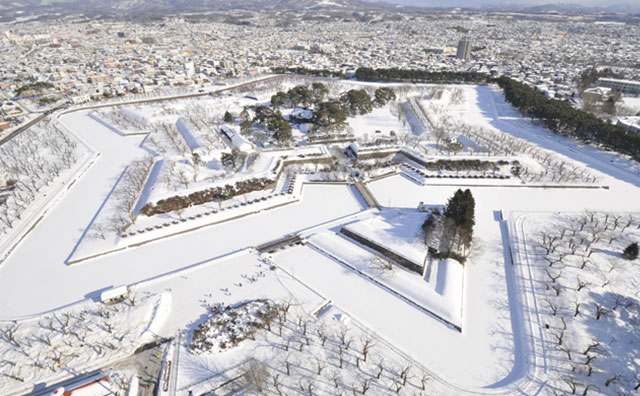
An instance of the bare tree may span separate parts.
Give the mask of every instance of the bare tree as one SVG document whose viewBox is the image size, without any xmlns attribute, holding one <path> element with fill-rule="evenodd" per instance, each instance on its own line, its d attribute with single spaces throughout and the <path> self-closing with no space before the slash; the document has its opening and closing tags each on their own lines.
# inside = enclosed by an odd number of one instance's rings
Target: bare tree
<svg viewBox="0 0 640 396">
<path fill-rule="evenodd" d="M 591 264 L 591 262 L 583 256 L 581 268 L 580 266 L 580 269 L 584 269 L 587 264 Z"/>
<path fill-rule="evenodd" d="M 558 306 L 554 304 L 550 301 L 547 299 L 545 299 L 545 301 L 547 304 L 549 308 L 552 312 L 553 316 L 557 316 L 556 315 L 558 311 Z"/>
<path fill-rule="evenodd" d="M 363 359 L 366 363 L 368 354 L 375 344 L 374 344 L 372 339 L 367 337 L 362 342 L 362 351 Z"/>
<path fill-rule="evenodd" d="M 17 340 L 16 333 L 18 330 L 20 326 L 20 324 L 19 324 L 14 323 L 9 326 L 2 329 L 0 329 L 0 331 L 2 334 L 2 338 L 6 341 L 14 345 L 15 347 L 20 348 L 21 346 L 20 342 Z"/>
<path fill-rule="evenodd" d="M 562 271 L 558 271 L 560 272 L 554 276 L 547 270 L 545 270 L 545 271 L 548 276 L 552 281 L 552 283 L 555 283 L 557 279 L 559 279 L 561 277 L 562 273 Z"/>
<path fill-rule="evenodd" d="M 421 378 L 421 388 L 424 392 L 426 389 L 426 385 L 430 379 L 430 377 L 425 373 L 424 372 Z"/>
<path fill-rule="evenodd" d="M 609 313 L 609 310 L 605 309 L 605 308 L 598 304 L 594 303 L 595 308 L 596 320 L 600 320 L 601 316 L 606 314 Z"/>
<path fill-rule="evenodd" d="M 289 358 L 288 356 L 286 360 L 285 361 L 286 376 L 290 376 L 291 372 L 290 368 L 291 364 L 289 360 Z"/>
<path fill-rule="evenodd" d="M 335 389 L 339 388 L 341 380 L 339 371 L 335 370 L 332 372 L 331 378 L 334 384 Z"/>
<path fill-rule="evenodd" d="M 258 392 L 263 392 L 267 380 L 269 376 L 268 369 L 266 364 L 252 357 L 251 357 L 246 360 L 245 365 L 245 369 L 243 378 L 245 386 Z"/>
<path fill-rule="evenodd" d="M 400 375 L 400 376 L 402 380 L 402 385 L 405 386 L 408 379 L 409 372 L 411 368 L 411 366 L 409 365 L 407 365 L 401 370 Z"/>
<path fill-rule="evenodd" d="M 600 345 L 600 343 L 596 341 L 591 341 L 593 342 L 589 345 L 587 347 L 582 353 L 585 356 L 592 352 L 601 352 Z"/>
<path fill-rule="evenodd" d="M 384 370 L 383 360 L 378 363 L 378 370 L 376 375 L 376 379 L 380 379 L 382 374 Z"/>
<path fill-rule="evenodd" d="M 321 375 L 323 370 L 327 367 L 327 363 L 325 361 L 318 359 L 316 359 L 317 375 Z"/>
<path fill-rule="evenodd" d="M 571 394 L 576 394 L 577 388 L 580 384 L 573 379 L 571 378 L 563 378 L 563 381 L 568 385 L 570 390 L 571 390 Z"/>
<path fill-rule="evenodd" d="M 583 396 L 587 396 L 588 392 L 590 389 L 594 389 L 599 390 L 599 389 L 596 385 L 592 384 L 588 384 L 587 387 L 586 385 L 582 394 Z"/>
<path fill-rule="evenodd" d="M 36 339 L 36 340 L 41 342 L 45 344 L 45 345 L 52 346 L 51 340 L 50 339 L 48 335 L 46 335 L 42 337 L 36 336 L 33 337 Z"/>
<path fill-rule="evenodd" d="M 559 331 L 561 332 L 557 333 L 552 332 L 551 334 L 555 337 L 557 341 L 559 346 L 562 346 L 564 335 L 565 334 L 564 331 Z"/>
<path fill-rule="evenodd" d="M 562 347 L 559 347 L 559 349 L 563 352 L 567 354 L 567 356 L 568 360 L 572 360 L 571 349 L 570 347 L 566 346 Z"/>
<path fill-rule="evenodd" d="M 309 396 L 313 396 L 313 386 L 314 386 L 313 382 L 308 382 L 307 385 L 306 389 Z"/>
<path fill-rule="evenodd" d="M 621 307 L 628 308 L 634 305 L 636 303 L 633 301 L 629 301 L 626 297 L 619 294 L 616 294 L 614 297 L 612 310 L 617 310 L 617 308 Z"/>
<path fill-rule="evenodd" d="M 395 269 L 393 264 L 391 260 L 385 257 L 373 256 L 369 261 L 369 265 L 373 268 L 381 273 L 393 274 Z"/>
<path fill-rule="evenodd" d="M 363 395 L 367 394 L 366 393 L 369 389 L 371 384 L 371 380 L 369 379 L 364 379 L 361 386 L 362 392 Z"/>
<path fill-rule="evenodd" d="M 588 282 L 581 281 L 579 277 L 577 279 L 577 283 L 576 290 L 577 292 L 581 291 L 584 287 L 588 285 Z"/>
<path fill-rule="evenodd" d="M 615 374 L 614 376 L 606 380 L 605 385 L 605 387 L 607 387 L 611 384 L 614 383 L 620 378 L 618 374 Z"/>
</svg>

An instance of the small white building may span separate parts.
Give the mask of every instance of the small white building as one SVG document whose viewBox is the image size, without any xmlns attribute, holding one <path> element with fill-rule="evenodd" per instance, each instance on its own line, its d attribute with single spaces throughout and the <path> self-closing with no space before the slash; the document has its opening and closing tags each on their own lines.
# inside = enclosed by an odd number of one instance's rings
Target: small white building
<svg viewBox="0 0 640 396">
<path fill-rule="evenodd" d="M 112 304 L 125 300 L 129 295 L 129 291 L 127 285 L 122 285 L 124 286 L 114 287 L 106 290 L 102 292 L 100 298 L 102 303 L 107 304 Z"/>
<path fill-rule="evenodd" d="M 638 133 L 640 133 L 640 117 L 638 116 L 631 116 L 627 117 L 622 117 L 617 120 L 617 125 L 621 126 L 631 131 Z"/>
<path fill-rule="evenodd" d="M 226 136 L 234 147 L 238 150 L 242 152 L 247 152 L 253 150 L 253 145 L 247 140 L 238 133 L 232 128 L 224 124 L 221 128 L 221 132 Z"/>
</svg>

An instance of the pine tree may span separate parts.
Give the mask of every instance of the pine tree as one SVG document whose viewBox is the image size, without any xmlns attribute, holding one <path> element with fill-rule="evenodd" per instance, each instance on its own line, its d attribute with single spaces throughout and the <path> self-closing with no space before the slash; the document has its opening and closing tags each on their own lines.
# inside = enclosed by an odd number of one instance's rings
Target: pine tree
<svg viewBox="0 0 640 396">
<path fill-rule="evenodd" d="M 472 235 L 474 224 L 475 226 L 475 201 L 470 190 L 466 189 L 463 193 L 463 201 L 464 205 L 463 208 L 462 223 L 461 225 L 470 236 Z"/>
<path fill-rule="evenodd" d="M 462 218 L 464 195 L 463 190 L 459 189 L 454 193 L 454 196 L 449 199 L 446 206 L 444 213 L 445 216 L 454 220 L 456 226 L 460 225 L 460 222 Z"/>
<path fill-rule="evenodd" d="M 459 188 L 448 201 L 443 215 L 450 220 L 444 223 L 446 227 L 452 228 L 448 232 L 452 240 L 458 237 L 458 246 L 463 245 L 466 249 L 470 246 L 473 234 L 473 227 L 475 224 L 475 201 L 470 190 L 463 191 Z"/>
<path fill-rule="evenodd" d="M 253 125 L 253 124 L 250 120 L 246 119 L 242 121 L 240 125 L 241 131 L 241 133 L 246 134 L 252 131 Z"/>
<path fill-rule="evenodd" d="M 638 256 L 638 250 L 639 252 L 638 244 L 637 242 L 633 242 L 623 250 L 623 257 L 628 260 L 635 260 Z"/>
<path fill-rule="evenodd" d="M 227 110 L 224 115 L 224 122 L 225 122 L 229 123 L 233 121 L 233 116 Z"/>
</svg>

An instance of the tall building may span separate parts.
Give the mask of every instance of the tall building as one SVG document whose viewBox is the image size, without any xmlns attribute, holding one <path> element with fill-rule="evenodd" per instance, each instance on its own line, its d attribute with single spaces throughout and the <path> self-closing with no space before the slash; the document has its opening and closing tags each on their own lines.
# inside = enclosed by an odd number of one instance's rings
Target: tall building
<svg viewBox="0 0 640 396">
<path fill-rule="evenodd" d="M 471 41 L 467 38 L 466 37 L 461 40 L 460 40 L 458 44 L 457 55 L 456 55 L 458 59 L 465 59 L 465 60 L 470 58 L 471 46 Z"/>
</svg>

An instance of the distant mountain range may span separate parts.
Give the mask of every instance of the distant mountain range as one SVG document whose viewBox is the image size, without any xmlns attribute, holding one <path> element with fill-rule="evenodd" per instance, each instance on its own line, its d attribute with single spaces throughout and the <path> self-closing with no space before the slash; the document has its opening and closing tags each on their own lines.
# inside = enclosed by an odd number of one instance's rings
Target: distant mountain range
<svg viewBox="0 0 640 396">
<path fill-rule="evenodd" d="M 374 2 L 355 0 L 0 0 L 0 15 L 10 13 L 15 15 L 50 14 L 59 13 L 65 15 L 71 13 L 81 13 L 87 15 L 122 16 L 147 15 L 162 15 L 180 13 L 238 10 L 257 11 L 295 11 L 332 10 L 355 11 L 386 10 L 396 9 L 401 6 L 383 2 Z"/>
<path fill-rule="evenodd" d="M 619 0 L 613 4 L 610 0 L 590 0 L 589 5 L 585 5 L 568 2 L 554 2 L 542 0 L 508 0 L 504 1 L 496 0 L 393 0 L 386 0 L 391 2 L 395 2 L 407 5 L 429 8 L 449 8 L 456 7 L 485 10 L 513 11 L 527 13 L 548 13 L 552 12 L 569 13 L 600 13 L 604 12 L 623 13 L 640 13 L 640 3 L 636 0 Z"/>
<path fill-rule="evenodd" d="M 511 11 L 515 11 L 527 13 L 548 13 L 552 12 L 567 13 L 600 13 L 604 12 L 617 13 L 640 13 L 640 3 L 634 2 L 622 2 L 618 3 L 603 6 L 587 6 L 574 3 L 549 3 L 538 5 L 531 5 L 503 4 L 487 5 L 481 8 L 488 9 Z"/>
<path fill-rule="evenodd" d="M 93 17 L 126 17 L 133 18 L 142 16 L 155 18 L 180 13 L 196 13 L 236 10 L 267 12 L 289 11 L 310 12 L 318 11 L 351 13 L 377 11 L 414 12 L 421 8 L 423 11 L 431 5 L 448 4 L 447 7 L 435 7 L 441 9 L 467 5 L 467 8 L 500 11 L 510 11 L 539 14 L 554 13 L 588 13 L 605 12 L 640 13 L 640 5 L 635 2 L 618 3 L 605 7 L 588 7 L 570 3 L 556 3 L 534 6 L 529 6 L 513 3 L 491 4 L 480 6 L 473 5 L 476 1 L 468 0 L 461 0 L 442 3 L 443 0 L 397 0 L 375 1 L 353 0 L 0 0 L 0 23 L 35 16 L 60 16 L 81 14 Z M 400 6 L 397 2 L 401 2 L 409 6 Z"/>
</svg>

